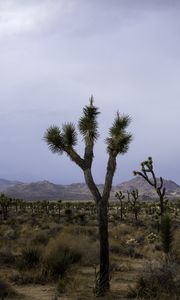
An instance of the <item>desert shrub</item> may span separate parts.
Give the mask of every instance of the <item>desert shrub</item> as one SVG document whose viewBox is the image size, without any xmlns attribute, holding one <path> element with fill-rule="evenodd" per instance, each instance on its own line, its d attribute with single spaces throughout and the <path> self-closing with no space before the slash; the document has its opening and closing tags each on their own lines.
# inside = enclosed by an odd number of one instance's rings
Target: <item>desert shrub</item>
<svg viewBox="0 0 180 300">
<path fill-rule="evenodd" d="M 33 243 L 35 245 L 45 245 L 47 244 L 49 239 L 48 234 L 49 234 L 49 230 L 40 230 L 38 231 L 33 235 L 31 239 L 31 243 Z"/>
<path fill-rule="evenodd" d="M 114 254 L 124 256 L 128 256 L 132 258 L 143 258 L 143 254 L 140 254 L 137 250 L 136 245 L 137 247 L 137 243 L 135 239 L 130 239 L 125 242 L 125 241 L 118 242 L 116 241 L 110 240 L 110 250 L 112 254 Z"/>
<path fill-rule="evenodd" d="M 65 211 L 66 221 L 68 222 L 72 221 L 73 213 L 72 209 L 68 208 L 66 208 Z"/>
<path fill-rule="evenodd" d="M 14 240 L 18 238 L 18 234 L 16 230 L 12 229 L 7 230 L 4 234 L 3 239 L 6 240 Z"/>
<path fill-rule="evenodd" d="M 55 238 L 51 239 L 45 249 L 44 256 L 45 261 L 48 256 L 56 256 L 56 253 L 61 253 L 67 251 L 68 249 L 71 255 L 71 259 L 72 263 L 79 262 L 83 265 L 84 265 L 88 266 L 93 264 L 97 264 L 99 260 L 99 257 L 98 242 L 93 242 L 91 238 L 81 233 L 77 234 L 76 235 L 74 231 L 67 231 L 66 229 Z"/>
<path fill-rule="evenodd" d="M 47 256 L 44 262 L 45 269 L 45 273 L 51 277 L 52 278 L 56 280 L 59 278 L 62 278 L 65 274 L 70 265 L 76 262 L 80 259 L 80 255 L 77 253 L 73 253 L 69 250 L 71 249 L 62 249 L 58 252 L 56 252 L 56 254 L 52 252 L 49 256 Z"/>
<path fill-rule="evenodd" d="M 0 264 L 3 265 L 13 265 L 15 262 L 15 257 L 13 253 L 12 253 L 10 249 L 3 247 L 5 248 L 1 248 L 0 251 Z"/>
<path fill-rule="evenodd" d="M 176 277 L 176 273 L 177 267 L 175 264 L 164 262 L 166 261 L 162 261 L 160 262 L 156 262 L 147 264 L 143 271 L 139 276 L 137 279 L 136 287 L 135 289 L 130 291 L 129 296 L 130 298 L 134 298 L 143 297 L 149 299 L 155 298 L 159 300 L 161 296 L 165 295 L 165 296 L 169 295 L 169 297 L 173 296 L 174 295 L 178 295 L 180 291 L 180 284 L 177 279 Z"/>
<path fill-rule="evenodd" d="M 65 292 L 67 282 L 66 281 L 64 278 L 59 278 L 59 279 L 56 286 L 56 291 L 57 295 L 60 295 Z"/>
<path fill-rule="evenodd" d="M 173 246 L 172 244 L 173 248 L 173 253 L 176 258 L 176 260 L 180 265 L 180 250 L 179 252 L 180 246 L 180 231 L 178 228 L 174 233 Z"/>
<path fill-rule="evenodd" d="M 153 244 L 157 239 L 157 235 L 155 233 L 151 232 L 151 233 L 147 235 L 147 238 L 148 242 Z"/>
<path fill-rule="evenodd" d="M 110 249 L 111 253 L 116 254 L 122 254 L 122 248 L 116 243 L 114 243 L 110 245 Z"/>
<path fill-rule="evenodd" d="M 77 246 L 79 242 L 77 244 L 75 241 L 74 246 L 72 240 L 72 236 L 66 237 L 62 235 L 54 239 L 51 239 L 46 248 L 43 260 L 44 266 L 44 271 L 47 276 L 49 276 L 54 279 L 62 278 L 65 274 L 70 265 L 80 261 L 80 260 L 82 256 L 82 252 L 75 246 Z"/>
<path fill-rule="evenodd" d="M 23 270 L 36 267 L 37 266 L 38 266 L 41 260 L 41 252 L 39 248 L 30 246 L 23 249 L 22 250 L 21 256 L 17 259 L 17 267 L 19 270 Z"/>
<path fill-rule="evenodd" d="M 14 290 L 5 280 L 1 279 L 0 280 L 0 297 L 1 299 L 5 299 L 6 297 L 10 298 L 14 298 L 12 297 L 16 296 L 16 292 Z"/>
<path fill-rule="evenodd" d="M 122 224 L 118 224 L 117 226 L 112 226 L 114 227 L 110 228 L 109 232 L 110 236 L 117 240 L 122 240 L 122 237 L 126 238 L 126 235 L 130 235 L 132 234 L 132 230 L 134 230 L 134 227 L 124 223 L 120 223 Z"/>
<path fill-rule="evenodd" d="M 62 231 L 63 227 L 61 224 L 58 224 L 54 222 L 51 222 L 49 225 L 49 231 L 52 237 L 56 236 L 58 233 Z"/>
<path fill-rule="evenodd" d="M 85 226 L 87 222 L 85 213 L 78 213 L 80 214 L 76 215 L 75 219 L 77 223 L 81 225 L 81 226 Z"/>
<path fill-rule="evenodd" d="M 41 268 L 35 272 L 31 270 L 32 271 L 22 271 L 13 273 L 10 277 L 11 281 L 15 283 L 17 285 L 36 284 L 45 284 L 47 282 L 47 278 L 44 275 L 41 269 Z"/>
</svg>

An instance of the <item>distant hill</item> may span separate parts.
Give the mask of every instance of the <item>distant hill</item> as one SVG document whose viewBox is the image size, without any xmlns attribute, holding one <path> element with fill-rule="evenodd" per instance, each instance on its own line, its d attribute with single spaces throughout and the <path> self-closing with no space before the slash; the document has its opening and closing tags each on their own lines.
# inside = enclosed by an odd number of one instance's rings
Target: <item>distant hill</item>
<svg viewBox="0 0 180 300">
<path fill-rule="evenodd" d="M 35 182 L 31 183 L 22 183 L 14 181 L 10 181 L 2 179 L 0 179 L 0 192 L 4 191 L 7 195 L 11 197 L 24 199 L 29 200 L 60 200 L 58 199 L 67 200 L 92 200 L 91 194 L 85 183 L 76 183 L 68 185 L 62 185 L 54 184 L 50 182 L 46 181 Z M 144 180 L 140 177 L 136 177 L 128 181 L 122 183 L 116 186 L 113 186 L 111 194 L 111 199 L 115 199 L 115 192 L 120 190 L 126 192 L 128 190 L 139 189 L 139 196 L 145 200 L 149 200 L 157 197 L 157 196 L 153 188 Z M 164 180 L 165 186 L 167 191 L 166 195 L 170 198 L 175 197 L 180 197 L 180 186 L 174 182 L 170 180 Z M 103 189 L 102 184 L 97 186 L 101 193 Z"/>
<path fill-rule="evenodd" d="M 148 198 L 152 198 L 157 197 L 157 195 L 153 187 L 146 182 L 142 177 L 138 176 L 128 181 L 124 182 L 117 186 L 115 188 L 125 192 L 128 190 L 138 189 L 139 193 L 139 195 L 145 199 Z M 180 186 L 178 185 L 174 182 L 173 181 L 164 179 L 164 185 L 166 189 L 166 196 L 170 197 L 176 197 L 180 196 Z"/>
<path fill-rule="evenodd" d="M 2 192 L 6 190 L 6 189 L 15 185 L 21 182 L 17 181 L 12 181 L 4 179 L 1 179 L 0 177 L 0 192 Z"/>
<path fill-rule="evenodd" d="M 19 198 L 29 200 L 57 200 L 61 199 L 66 200 L 88 200 L 92 199 L 90 193 L 85 184 L 81 184 L 61 185 L 54 184 L 50 182 L 46 181 L 40 181 L 42 182 L 24 183 L 18 184 L 6 189 L 6 194 L 10 196 L 11 197 Z"/>
</svg>

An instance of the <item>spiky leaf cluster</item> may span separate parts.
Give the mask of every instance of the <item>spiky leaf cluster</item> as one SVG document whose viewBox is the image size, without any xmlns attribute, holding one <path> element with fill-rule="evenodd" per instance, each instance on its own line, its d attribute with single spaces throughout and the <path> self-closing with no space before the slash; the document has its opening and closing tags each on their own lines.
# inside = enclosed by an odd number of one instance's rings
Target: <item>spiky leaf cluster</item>
<svg viewBox="0 0 180 300">
<path fill-rule="evenodd" d="M 122 115 L 121 117 L 118 111 L 117 114 L 112 125 L 112 126 L 109 131 L 109 136 L 106 140 L 107 146 L 107 150 L 109 153 L 122 154 L 126 153 L 128 151 L 129 143 L 130 143 L 132 139 L 132 135 L 131 134 L 126 132 L 126 128 L 127 128 L 131 121 L 131 118 L 127 115 Z"/>
<path fill-rule="evenodd" d="M 58 153 L 62 154 L 65 145 L 64 144 L 63 136 L 59 127 L 52 125 L 54 126 L 50 126 L 46 131 L 44 137 L 44 139 L 48 145 L 50 150 L 54 153 Z"/>
<path fill-rule="evenodd" d="M 77 143 L 77 135 L 75 127 L 76 126 L 72 123 L 64 123 L 62 127 L 62 131 L 63 141 L 66 146 L 71 147 L 75 146 Z"/>
<path fill-rule="evenodd" d="M 94 142 L 98 137 L 99 136 L 98 131 L 97 115 L 99 114 L 98 108 L 93 105 L 93 97 L 90 98 L 90 103 L 89 105 L 84 107 L 83 110 L 83 115 L 80 119 L 78 125 L 80 132 L 84 138 L 84 139 L 86 143 L 90 142 Z"/>
<path fill-rule="evenodd" d="M 117 192 L 115 193 L 115 197 L 120 200 L 123 200 L 125 197 L 125 195 L 123 195 L 122 191 Z"/>
<path fill-rule="evenodd" d="M 147 157 L 149 158 L 145 161 L 141 162 L 142 171 L 147 170 L 153 170 L 153 162 L 152 157 Z"/>
<path fill-rule="evenodd" d="M 55 126 L 51 126 L 47 129 L 45 133 L 44 138 L 48 145 L 50 149 L 53 153 L 58 153 L 62 154 L 66 147 L 72 147 L 76 145 L 77 141 L 77 135 L 74 124 L 70 123 L 66 123 L 62 125 L 62 132 L 59 127 Z"/>
<path fill-rule="evenodd" d="M 132 190 L 131 193 L 132 197 L 133 195 L 134 200 L 138 199 L 139 195 L 139 192 L 137 188 L 136 190 Z"/>
</svg>

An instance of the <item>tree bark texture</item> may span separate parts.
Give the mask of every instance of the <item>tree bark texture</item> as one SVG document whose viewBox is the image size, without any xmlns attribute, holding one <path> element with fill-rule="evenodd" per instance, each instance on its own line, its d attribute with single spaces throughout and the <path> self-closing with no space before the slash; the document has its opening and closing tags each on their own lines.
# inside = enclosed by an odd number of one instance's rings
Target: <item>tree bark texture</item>
<svg viewBox="0 0 180 300">
<path fill-rule="evenodd" d="M 107 290 L 110 288 L 110 282 L 109 263 L 109 248 L 108 229 L 108 202 L 106 201 L 101 200 L 98 207 L 98 211 L 99 229 L 100 252 L 100 268 L 99 275 L 98 288 L 99 292 L 101 295 Z"/>
<path fill-rule="evenodd" d="M 110 192 L 112 187 L 112 182 L 114 174 L 116 167 L 116 155 L 110 154 L 107 166 L 104 189 L 102 196 L 93 180 L 90 167 L 84 170 L 84 175 L 86 183 L 90 190 L 96 203 L 98 211 L 99 234 L 100 248 L 100 269 L 98 278 L 96 282 L 96 291 L 97 295 L 103 295 L 110 287 L 110 283 L 109 260 L 109 252 L 108 229 L 108 201 L 110 196 Z"/>
</svg>

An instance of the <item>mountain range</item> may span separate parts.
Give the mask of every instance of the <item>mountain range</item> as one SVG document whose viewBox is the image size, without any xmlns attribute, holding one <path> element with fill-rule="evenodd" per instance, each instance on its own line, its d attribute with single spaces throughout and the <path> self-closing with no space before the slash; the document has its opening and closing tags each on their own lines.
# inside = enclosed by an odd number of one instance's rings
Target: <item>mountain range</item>
<svg viewBox="0 0 180 300">
<path fill-rule="evenodd" d="M 67 200 L 91 200 L 92 198 L 91 194 L 88 189 L 85 183 L 76 183 L 68 185 L 55 184 L 48 181 L 42 181 L 38 182 L 26 183 L 15 181 L 11 181 L 3 179 L 0 179 L 0 192 L 5 194 L 10 197 L 28 200 L 60 200 L 58 199 Z M 137 176 L 135 178 L 112 187 L 111 195 L 111 199 L 115 199 L 115 192 L 120 190 L 125 193 L 128 191 L 138 188 L 140 197 L 144 200 L 149 200 L 157 197 L 156 193 L 153 188 L 141 177 Z M 180 186 L 174 182 L 170 180 L 164 180 L 164 185 L 166 188 L 166 196 L 170 199 L 180 197 Z M 104 187 L 101 183 L 98 187 L 101 193 Z"/>
</svg>

